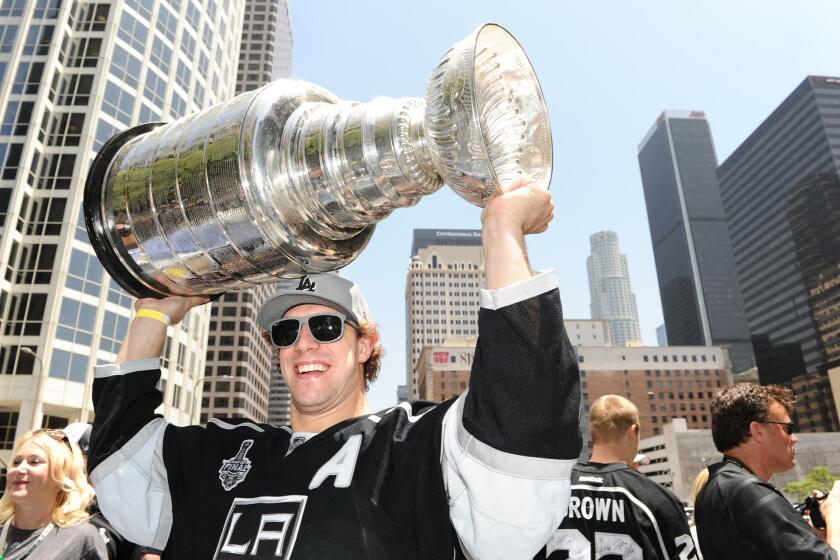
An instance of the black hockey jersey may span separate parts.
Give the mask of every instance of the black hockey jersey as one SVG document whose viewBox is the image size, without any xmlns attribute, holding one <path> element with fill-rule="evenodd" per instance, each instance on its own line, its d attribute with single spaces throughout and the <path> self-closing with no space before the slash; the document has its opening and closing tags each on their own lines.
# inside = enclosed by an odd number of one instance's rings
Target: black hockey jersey
<svg viewBox="0 0 840 560">
<path fill-rule="evenodd" d="M 709 467 L 710 479 L 699 494 L 695 506 L 695 518 L 701 551 L 707 560 L 759 560 L 782 559 L 811 560 L 837 560 L 837 553 L 827 544 L 818 538 L 815 531 L 804 520 L 801 513 L 795 510 L 781 492 L 768 482 L 761 480 L 741 464 L 730 459 L 726 459 Z"/>
<path fill-rule="evenodd" d="M 278 559 L 307 560 L 374 559 L 531 558 L 561 521 L 568 495 L 569 476 L 580 448 L 579 419 L 579 377 L 575 355 L 565 333 L 554 275 L 543 275 L 501 290 L 481 293 L 480 331 L 468 393 L 443 404 L 406 403 L 382 413 L 343 421 L 288 451 L 293 436 L 288 428 L 246 422 L 211 420 L 206 427 L 173 427 L 152 412 L 159 404 L 157 358 L 98 368 L 94 387 L 95 421 L 89 465 L 102 510 L 128 540 L 167 551 L 176 560 Z"/>
<path fill-rule="evenodd" d="M 590 558 L 605 558 L 627 560 L 690 560 L 698 558 L 683 508 L 677 498 L 667 490 L 623 463 L 600 464 L 596 463 L 580 463 L 573 468 L 571 494 L 567 514 L 560 527 L 549 540 L 543 555 L 536 559 L 560 560 Z"/>
</svg>

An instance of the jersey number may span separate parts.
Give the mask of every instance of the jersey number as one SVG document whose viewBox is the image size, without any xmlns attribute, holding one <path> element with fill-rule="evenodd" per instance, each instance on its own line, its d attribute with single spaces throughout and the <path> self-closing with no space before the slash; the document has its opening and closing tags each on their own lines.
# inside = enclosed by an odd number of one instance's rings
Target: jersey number
<svg viewBox="0 0 840 560">
<path fill-rule="evenodd" d="M 631 536 L 624 534 L 601 532 L 595 532 L 595 558 L 592 557 L 592 543 L 577 529 L 558 529 L 547 544 L 547 554 L 551 555 L 554 551 L 567 551 L 569 560 L 597 560 L 610 555 L 619 557 L 625 560 L 643 560 L 642 548 L 637 544 Z"/>
</svg>

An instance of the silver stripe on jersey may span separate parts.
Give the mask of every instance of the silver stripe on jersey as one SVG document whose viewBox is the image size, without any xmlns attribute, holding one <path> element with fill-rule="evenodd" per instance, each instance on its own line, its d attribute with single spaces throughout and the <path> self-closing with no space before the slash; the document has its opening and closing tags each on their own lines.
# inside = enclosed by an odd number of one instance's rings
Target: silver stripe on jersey
<svg viewBox="0 0 840 560">
<path fill-rule="evenodd" d="M 405 410 L 409 422 L 414 423 L 420 419 L 424 415 L 437 407 L 435 406 L 431 406 L 423 410 L 420 414 L 414 415 L 410 404 L 406 402 L 403 402 L 398 405 L 382 412 L 382 416 L 386 415 L 399 408 Z M 377 414 L 370 414 L 367 418 L 375 423 L 379 423 L 383 418 Z"/>
<path fill-rule="evenodd" d="M 172 506 L 167 474 L 162 457 L 163 439 L 167 424 L 161 417 L 148 423 L 125 444 L 102 462 L 89 474 L 97 494 L 99 507 L 106 518 L 122 536 L 131 542 L 161 550 L 166 546 L 173 523 Z M 137 511 L 148 512 L 146 516 L 138 516 Z"/>
<path fill-rule="evenodd" d="M 259 426 L 251 422 L 244 422 L 236 424 L 231 424 L 217 418 L 211 418 L 208 420 L 208 424 L 212 423 L 213 424 L 221 429 L 232 430 L 239 428 L 249 428 L 254 430 L 258 432 L 264 432 L 265 430 Z"/>
</svg>

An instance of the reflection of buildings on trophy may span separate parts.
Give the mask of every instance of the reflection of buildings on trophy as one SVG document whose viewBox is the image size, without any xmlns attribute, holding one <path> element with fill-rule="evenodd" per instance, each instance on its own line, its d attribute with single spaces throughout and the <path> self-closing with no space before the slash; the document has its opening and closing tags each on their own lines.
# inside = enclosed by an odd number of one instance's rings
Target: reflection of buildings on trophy
<svg viewBox="0 0 840 560">
<path fill-rule="evenodd" d="M 799 396 L 792 416 L 801 431 L 840 431 L 837 410 L 839 385 L 833 378 L 838 376 L 838 318 L 840 314 L 840 290 L 837 286 L 838 266 L 838 210 L 840 159 L 835 140 L 840 134 L 840 124 L 834 116 L 840 97 L 840 78 L 808 76 L 720 166 L 717 172 L 723 204 L 726 212 L 747 319 L 753 340 L 761 383 L 777 383 L 791 386 Z"/>
</svg>

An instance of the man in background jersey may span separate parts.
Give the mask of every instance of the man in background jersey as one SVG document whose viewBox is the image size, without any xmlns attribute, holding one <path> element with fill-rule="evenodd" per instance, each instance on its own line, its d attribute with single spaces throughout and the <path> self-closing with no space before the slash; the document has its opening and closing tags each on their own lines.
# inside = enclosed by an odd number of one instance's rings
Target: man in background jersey
<svg viewBox="0 0 840 560">
<path fill-rule="evenodd" d="M 795 464 L 795 445 L 797 441 L 790 415 L 795 400 L 791 390 L 775 385 L 760 386 L 752 383 L 738 383 L 719 392 L 711 402 L 713 439 L 716 447 L 724 456 L 722 461 L 709 466 L 709 479 L 697 496 L 694 512 L 700 547 L 705 558 L 715 560 L 836 560 L 840 539 L 840 482 L 835 482 L 834 487 L 819 508 L 826 522 L 826 543 L 819 539 L 816 532 L 791 505 L 781 492 L 768 482 L 772 475 L 790 470 Z"/>
<path fill-rule="evenodd" d="M 525 235 L 545 231 L 554 214 L 548 191 L 518 181 L 487 202 L 482 218 L 486 286 L 480 291 L 479 334 L 468 392 L 446 403 L 408 403 L 374 414 L 367 409 L 366 387 L 378 371 L 379 335 L 356 284 L 332 274 L 312 275 L 286 285 L 258 311 L 257 323 L 270 334 L 282 374 L 291 393 L 291 426 L 278 427 L 241 420 L 211 419 L 205 428 L 168 426 L 154 410 L 161 403 L 159 357 L 165 342 L 167 324 L 177 324 L 191 307 L 207 302 L 206 297 L 141 299 L 116 364 L 97 368 L 93 398 L 96 412 L 90 464 L 102 511 L 126 537 L 145 546 L 165 549 L 164 557 L 179 560 L 346 560 L 531 559 L 561 521 L 569 495 L 569 475 L 581 448 L 579 421 L 580 391 L 576 356 L 565 332 L 556 279 L 552 272 L 532 273 L 527 257 Z"/>
<path fill-rule="evenodd" d="M 575 465 L 572 475 L 572 492 L 566 517 L 547 544 L 543 558 L 550 560 L 573 558 L 620 558 L 624 560 L 672 559 L 691 560 L 697 558 L 695 548 L 682 506 L 674 495 L 631 467 L 639 447 L 639 411 L 633 403 L 619 395 L 603 395 L 592 404 L 589 415 L 592 444 L 590 462 Z"/>
</svg>

